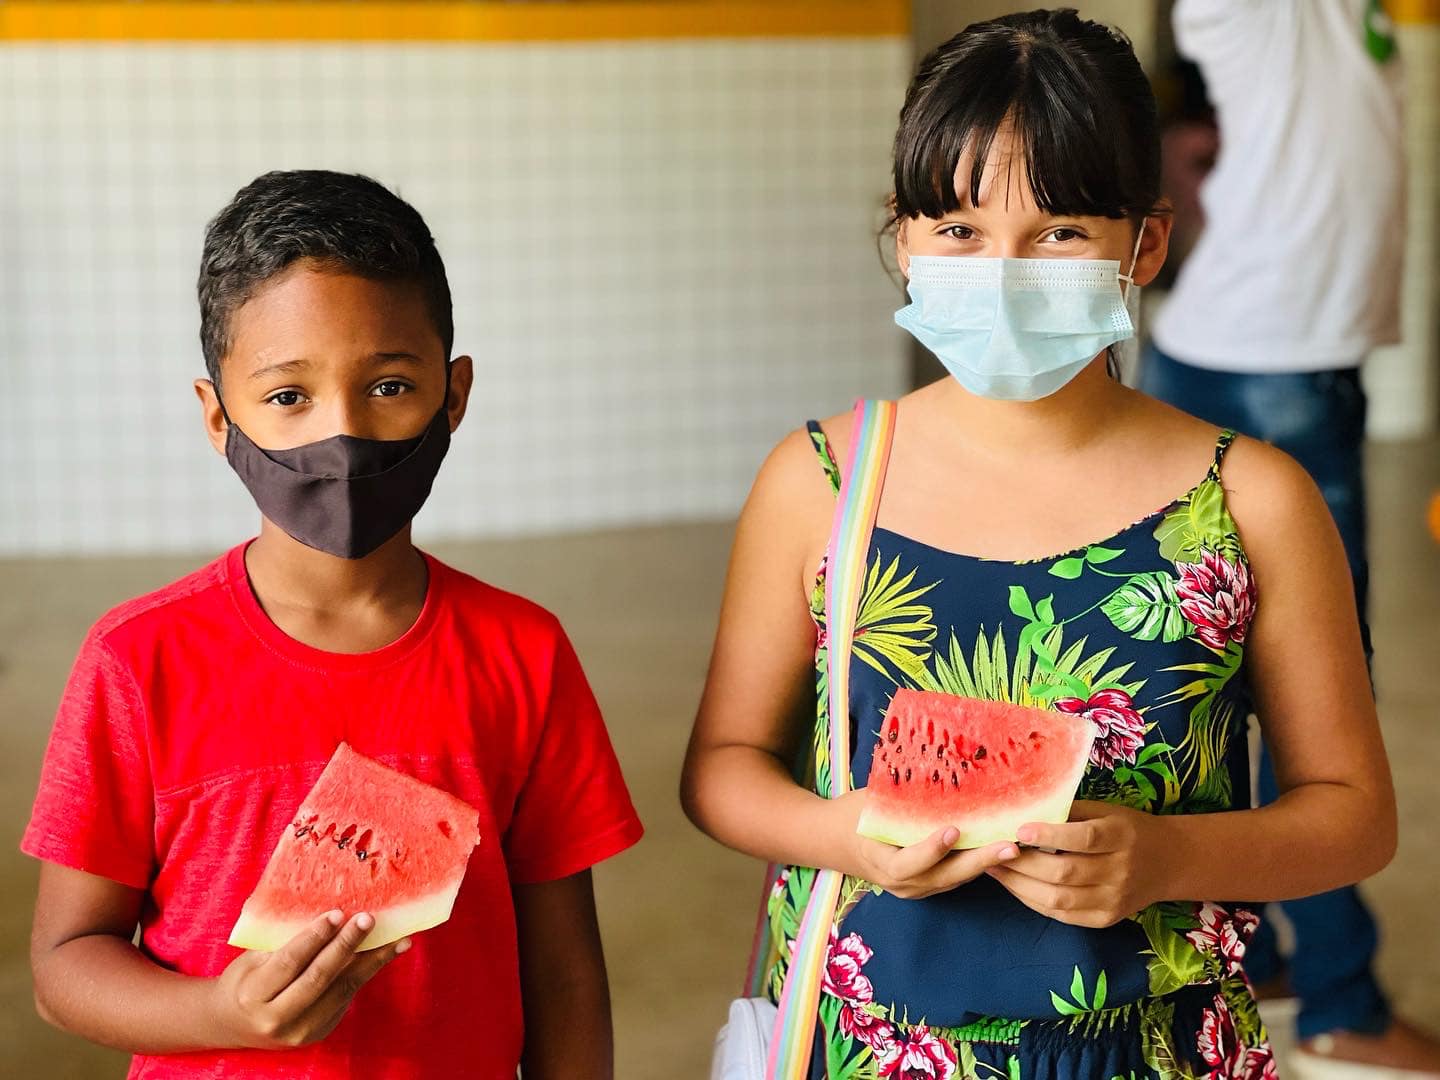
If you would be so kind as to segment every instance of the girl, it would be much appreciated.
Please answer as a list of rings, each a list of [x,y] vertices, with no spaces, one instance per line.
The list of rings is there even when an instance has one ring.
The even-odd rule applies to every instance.
[[[1124,301],[1159,273],[1170,227],[1160,199],[1155,102],[1124,37],[1071,11],[1038,11],[971,26],[924,60],[907,94],[895,143],[893,221],[897,258],[914,302],[897,316],[952,374],[900,400],[850,659],[850,779],[864,783],[880,718],[897,687],[989,697],[1086,715],[1099,731],[1069,824],[1024,824],[1016,841],[952,853],[953,828],[901,850],[856,835],[864,789],[830,800],[794,782],[788,767],[816,719],[815,675],[824,673],[824,553],[850,431],[848,416],[813,424],[782,441],[762,467],[739,523],[713,660],[686,762],[682,796],[691,819],[722,843],[791,868],[771,896],[770,923],[779,940],[790,939],[816,866],[843,873],[810,1059],[810,1076],[1056,1080],[1274,1076],[1274,1063],[1240,964],[1255,917],[1225,898],[1257,902],[1311,894],[1376,873],[1394,853],[1396,815],[1341,544],[1319,493],[1294,461],[1270,447],[1220,431],[1125,387],[1112,376],[1113,344],[1132,335]],[[1250,810],[1244,720],[1256,709],[1284,794],[1265,809]],[[787,976],[785,949],[766,986],[777,1001]]]

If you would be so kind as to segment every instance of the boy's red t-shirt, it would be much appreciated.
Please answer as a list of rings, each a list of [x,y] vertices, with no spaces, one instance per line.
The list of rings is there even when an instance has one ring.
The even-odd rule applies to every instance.
[[[510,887],[569,876],[636,843],[642,832],[591,690],[559,621],[541,608],[426,557],[431,575],[422,614],[401,638],[377,651],[356,655],[327,653],[289,638],[268,619],[250,589],[242,545],[204,569],[152,595],[124,604],[98,622],[86,640],[64,693],[22,849],[30,855],[143,889],[142,949],[163,967],[198,976],[217,976],[238,953],[226,938],[280,835],[339,742],[456,795],[479,810],[481,836],[448,923],[415,936],[412,947],[362,989],[338,1029],[318,1045],[286,1051],[223,1051],[134,1058],[131,1077],[514,1078],[523,1040],[516,932]]]

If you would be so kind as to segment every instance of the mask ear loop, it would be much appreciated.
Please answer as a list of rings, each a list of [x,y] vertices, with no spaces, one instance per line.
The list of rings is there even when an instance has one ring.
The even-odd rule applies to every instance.
[[[1118,279],[1127,285],[1121,296],[1128,301],[1130,289],[1134,288],[1134,274],[1138,261],[1138,257],[1145,231],[1145,224],[1148,218],[1143,218],[1139,229],[1132,254],[1132,264],[1129,272],[1117,275]]]

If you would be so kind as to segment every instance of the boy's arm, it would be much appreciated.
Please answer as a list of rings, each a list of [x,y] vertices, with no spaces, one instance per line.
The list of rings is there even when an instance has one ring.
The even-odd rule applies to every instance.
[[[607,977],[589,869],[555,881],[514,886],[524,1018],[526,1030],[521,1072],[524,1080],[609,1080],[614,1076],[613,1037]]]
[[[92,1041],[133,1053],[156,1054],[236,1047],[283,1048],[318,1041],[338,1024],[355,993],[398,953],[408,948],[408,940],[359,955],[354,950],[374,923],[367,914],[344,919],[329,912],[276,953],[243,953],[217,978],[201,978],[172,972],[151,961],[132,942],[144,895],[143,891],[94,875],[44,861],[32,932],[31,957],[37,1011],[47,1022]]]

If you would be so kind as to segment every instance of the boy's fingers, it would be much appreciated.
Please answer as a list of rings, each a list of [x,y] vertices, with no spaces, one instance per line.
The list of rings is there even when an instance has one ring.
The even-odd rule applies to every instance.
[[[273,1001],[287,1015],[299,1015],[315,1003],[347,968],[356,955],[356,949],[375,924],[373,918],[365,913],[358,913],[347,921],[331,940]]]
[[[333,1024],[344,1011],[359,990],[397,956],[409,949],[411,940],[406,938],[385,946],[355,955],[334,980],[315,1006],[315,1015]]]
[[[317,918],[279,950],[264,957],[250,977],[254,982],[254,997],[260,1001],[271,1001],[288,986],[332,940],[344,922],[342,912],[332,911]]]

